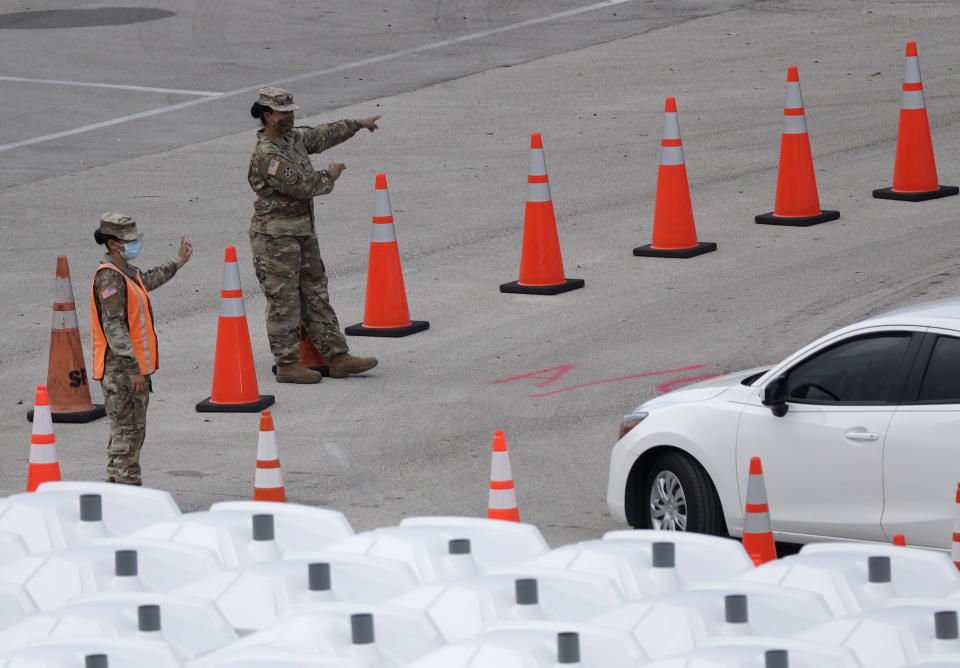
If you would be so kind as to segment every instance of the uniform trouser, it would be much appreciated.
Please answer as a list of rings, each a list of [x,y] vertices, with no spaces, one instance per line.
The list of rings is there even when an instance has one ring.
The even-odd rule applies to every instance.
[[[142,393],[133,392],[128,370],[117,364],[112,354],[108,353],[101,385],[103,390],[106,412],[110,420],[110,434],[107,450],[107,476],[114,481],[123,483],[136,484],[141,483],[140,451],[145,437],[147,407],[149,402],[149,390]]]
[[[269,343],[277,364],[295,363],[300,361],[298,327],[300,321],[320,354],[329,359],[336,354],[347,352],[348,347],[334,310],[329,302],[327,279],[316,236],[312,234],[299,236],[273,236],[261,233],[251,233],[251,244],[254,268],[266,299],[266,324]]]

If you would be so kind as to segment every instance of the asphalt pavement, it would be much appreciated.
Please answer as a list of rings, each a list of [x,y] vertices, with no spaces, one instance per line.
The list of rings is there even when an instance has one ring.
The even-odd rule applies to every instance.
[[[37,0],[5,4],[0,17],[0,86],[6,119],[0,127],[0,445],[0,494],[15,494],[25,486],[34,387],[46,378],[56,257],[68,256],[84,345],[89,360],[89,284],[102,250],[91,239],[101,212],[120,211],[134,216],[145,234],[143,269],[173,256],[182,233],[197,248],[191,263],[152,296],[161,349],[142,460],[145,484],[170,491],[184,510],[200,510],[219,500],[251,498],[258,426],[257,415],[196,413],[193,405],[210,394],[225,245],[236,245],[260,390],[278,397],[273,411],[288,500],[342,510],[357,531],[394,523],[410,515],[485,515],[493,431],[506,431],[522,520],[538,525],[552,545],[596,537],[619,527],[607,516],[604,499],[608,460],[621,415],[648,398],[704,376],[771,363],[833,328],[897,306],[958,294],[959,196],[915,204],[874,199],[871,190],[891,185],[906,42],[916,39],[940,182],[960,185],[960,46],[955,39],[955,2],[680,2],[625,0],[348,2],[157,1],[136,9],[105,11],[101,3]],[[399,339],[350,337],[353,353],[380,357],[380,366],[364,376],[301,387],[274,383],[264,324],[264,301],[252,269],[246,233],[254,201],[245,176],[257,126],[248,111],[260,85],[288,86],[299,103],[298,124],[383,114],[380,131],[364,132],[314,159],[348,164],[333,193],[317,199],[318,237],[330,278],[331,298],[344,326],[362,321],[375,174],[387,175],[411,317],[432,323],[427,331]],[[566,276],[586,279],[586,288],[551,297],[501,294],[497,286],[518,277],[530,133],[542,133]],[[752,218],[773,208],[787,68],[798,65],[822,208],[840,210],[839,220],[808,228],[756,226]],[[676,96],[698,239],[718,243],[718,251],[690,259],[638,258],[630,250],[651,240],[659,144],[666,96]],[[108,423],[104,421],[55,427],[63,478],[103,479]]]

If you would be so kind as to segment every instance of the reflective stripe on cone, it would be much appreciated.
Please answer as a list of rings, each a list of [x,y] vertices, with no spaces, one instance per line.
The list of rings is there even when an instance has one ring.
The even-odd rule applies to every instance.
[[[519,522],[519,513],[507,446],[504,431],[496,430],[494,436],[492,450],[490,482],[488,505],[488,518],[515,521]]]
[[[776,551],[760,458],[756,457],[750,459],[750,467],[745,508],[742,544],[754,563],[758,566],[768,561],[776,559]]]

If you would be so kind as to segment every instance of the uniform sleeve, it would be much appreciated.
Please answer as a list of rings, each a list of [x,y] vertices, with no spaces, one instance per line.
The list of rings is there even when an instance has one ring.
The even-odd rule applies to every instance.
[[[319,153],[350,138],[363,126],[359,120],[353,119],[346,119],[313,127],[306,127],[298,128],[302,133],[302,140],[309,154]]]
[[[261,163],[257,166],[259,173],[265,184],[277,192],[295,199],[304,200],[331,192],[334,186],[335,181],[340,175],[339,171],[330,169],[311,171],[307,173],[303,172],[298,165],[280,154],[268,153],[258,158]]]
[[[159,287],[171,279],[176,273],[183,263],[179,259],[168,261],[156,267],[141,273],[141,277],[147,290],[151,291]]]
[[[126,280],[114,270],[102,270],[96,277],[94,295],[100,316],[101,324],[107,343],[117,360],[132,373],[140,372],[129,334],[126,303]]]

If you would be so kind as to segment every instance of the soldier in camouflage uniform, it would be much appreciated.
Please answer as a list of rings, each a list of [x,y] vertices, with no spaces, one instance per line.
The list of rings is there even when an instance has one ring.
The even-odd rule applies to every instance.
[[[281,88],[263,88],[250,113],[264,125],[257,135],[258,141],[249,164],[248,180],[257,197],[249,231],[255,272],[266,298],[266,321],[269,343],[277,364],[277,382],[314,383],[321,381],[321,373],[300,365],[298,324],[302,321],[307,334],[329,363],[331,377],[341,378],[376,367],[376,357],[361,358],[350,355],[335,312],[329,302],[327,279],[316,235],[313,197],[331,192],[345,165],[331,161],[325,170],[315,170],[308,155],[323,151],[352,137],[360,128],[377,129],[378,115],[360,120],[348,119],[312,127],[293,127],[295,105],[291,93]]]
[[[128,262],[139,255],[140,240],[135,221],[130,217],[115,213],[104,214],[94,236],[98,244],[106,245],[108,251],[94,277],[91,295],[91,330],[94,346],[94,378],[100,379],[105,401],[105,408],[111,422],[108,445],[107,480],[112,482],[141,485],[140,451],[145,435],[146,415],[151,387],[150,374],[157,369],[157,353],[152,310],[146,293],[166,283],[190,259],[193,246],[182,237],[177,258],[144,272]]]

